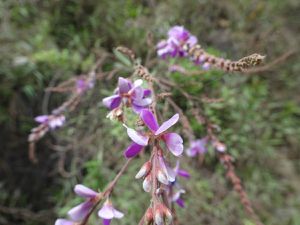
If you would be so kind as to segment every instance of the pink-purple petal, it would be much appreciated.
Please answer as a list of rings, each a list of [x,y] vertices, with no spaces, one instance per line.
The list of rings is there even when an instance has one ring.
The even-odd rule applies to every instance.
[[[185,206],[185,203],[183,199],[179,198],[174,202],[178,203],[176,204],[182,208],[186,207]]]
[[[140,113],[144,108],[145,110],[145,107],[137,105],[133,103],[131,107],[132,107],[133,111],[137,114],[141,114]]]
[[[49,117],[48,115],[42,115],[35,117],[35,121],[39,123],[46,123],[48,121]]]
[[[148,145],[149,137],[147,136],[145,136],[134,130],[135,129],[129,128],[127,126],[127,133],[129,137],[130,137],[132,141],[140,145],[144,146]]]
[[[98,211],[98,216],[101,218],[109,220],[113,219],[114,217],[113,207],[109,205],[104,204],[102,208]]]
[[[79,196],[85,198],[92,198],[96,197],[98,193],[91,189],[81,184],[77,184],[74,188],[74,192]]]
[[[90,210],[93,206],[93,203],[89,201],[87,201],[85,202],[80,204],[76,206],[70,210],[69,210],[68,214],[72,220],[73,220],[77,221],[82,219],[88,214]]]
[[[191,147],[192,148],[188,148],[186,151],[187,156],[192,157],[196,156],[198,152],[197,148]]]
[[[144,89],[144,92],[143,97],[149,97],[151,94],[151,90],[149,89]]]
[[[63,219],[58,219],[55,221],[55,225],[74,225],[74,222],[69,220]]]
[[[153,113],[148,109],[144,109],[143,111],[142,109],[140,116],[143,121],[147,126],[148,128],[154,132],[156,132],[156,131],[159,127],[159,126]]]
[[[190,176],[189,172],[185,170],[179,169],[177,172],[178,175],[185,178],[190,178]]]
[[[133,100],[133,104],[143,107],[145,107],[151,104],[152,100],[151,98],[143,98],[141,99],[135,99]]]
[[[130,158],[134,157],[142,150],[144,146],[139,145],[135,143],[133,143],[125,150],[124,154],[126,158]]]
[[[108,97],[107,97],[102,100],[103,104],[108,108],[112,110],[112,109],[116,108],[120,105],[122,98],[118,95],[113,95]]]
[[[119,77],[118,82],[119,93],[121,94],[128,93],[132,86],[131,82],[128,80],[122,77]]]
[[[166,133],[168,134],[164,134],[164,139],[169,150],[176,156],[180,156],[182,154],[183,150],[183,140],[180,135],[179,135],[176,133]]]
[[[114,208],[113,209],[114,218],[120,219],[125,215],[123,213],[118,210]]]
[[[102,220],[103,224],[104,225],[110,225],[111,221],[111,219],[104,219]]]
[[[171,127],[175,124],[176,124],[179,119],[179,114],[175,114],[175,115],[170,118],[170,119],[166,121],[156,130],[155,135],[158,135],[162,133]]]

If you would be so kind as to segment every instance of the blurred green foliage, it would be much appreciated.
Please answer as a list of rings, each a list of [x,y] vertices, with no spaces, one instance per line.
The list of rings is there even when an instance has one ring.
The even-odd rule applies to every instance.
[[[124,1],[104,1],[81,0],[59,1],[12,1],[0,1],[0,99],[1,149],[0,166],[1,172],[0,199],[7,207],[22,208],[36,212],[48,210],[47,222],[0,212],[0,224],[52,224],[56,217],[51,212],[63,217],[70,208],[80,202],[80,198],[75,198],[72,189],[75,183],[82,183],[95,189],[103,189],[119,170],[124,160],[121,151],[130,143],[122,127],[104,119],[107,112],[101,105],[100,100],[111,93],[116,84],[103,82],[87,97],[75,117],[70,117],[66,128],[46,138],[39,147],[41,166],[32,166],[26,158],[27,152],[26,136],[34,124],[31,118],[45,112],[43,105],[44,90],[51,82],[57,83],[78,74],[88,71],[99,55],[99,49],[110,51],[118,45],[124,45],[133,49],[144,60],[148,52],[146,41],[148,33],[152,33],[154,42],[165,36],[167,29],[174,24],[182,24],[198,37],[200,43],[212,53],[224,57],[237,58],[256,51],[265,54],[270,61],[290,49],[297,49],[299,45],[299,26],[296,15],[300,8],[297,0],[279,1],[250,1],[246,0],[228,1],[189,0],[145,1],[128,0]],[[210,71],[204,74],[185,76],[179,73],[165,74],[190,95],[220,98],[221,102],[200,104],[203,110],[211,120],[221,127],[220,137],[228,146],[229,151],[236,160],[236,169],[259,215],[266,224],[300,225],[300,181],[299,177],[300,167],[299,139],[300,135],[299,77],[300,67],[296,57],[263,73],[244,75]],[[193,174],[190,182],[181,182],[187,190],[186,196],[187,208],[178,210],[180,220],[188,224],[234,224],[253,225],[252,221],[245,215],[237,195],[225,179],[223,167],[216,160],[213,152],[209,151],[201,167],[193,160],[184,158],[182,166]],[[114,204],[127,215],[122,221],[114,221],[114,224],[133,224],[140,219],[149,202],[149,196],[143,193],[140,181],[134,181],[133,176],[145,160],[144,156],[136,160],[119,182],[113,194]],[[51,152],[45,143],[54,138],[63,145],[73,143],[73,150],[66,153],[65,169],[71,172],[64,177],[57,176],[59,152]],[[122,55],[116,55],[117,63],[109,61],[103,66],[106,70],[130,64]],[[173,98],[186,111],[190,106],[177,90],[172,90]],[[190,116],[190,121],[199,138],[205,135],[205,130]],[[60,104],[65,96],[54,96],[46,107],[46,111]],[[175,62],[192,72],[198,69],[186,60]],[[157,74],[167,68],[165,62],[161,62],[157,68],[150,69]],[[84,142],[89,135],[95,138],[87,146]],[[92,224],[99,223],[95,217]]]

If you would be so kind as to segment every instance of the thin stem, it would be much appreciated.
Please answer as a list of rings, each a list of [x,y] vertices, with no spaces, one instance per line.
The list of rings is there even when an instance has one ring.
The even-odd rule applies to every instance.
[[[105,192],[99,193],[99,195],[97,201],[95,202],[93,207],[83,220],[79,225],[86,225],[91,215],[103,199],[110,195],[114,187],[119,179],[123,174],[127,168],[130,163],[132,159],[133,158],[129,158],[123,166],[119,172],[113,180],[109,185],[104,191]]]

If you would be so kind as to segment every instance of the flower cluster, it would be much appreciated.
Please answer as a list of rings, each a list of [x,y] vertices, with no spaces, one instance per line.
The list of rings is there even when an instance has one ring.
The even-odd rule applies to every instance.
[[[114,110],[120,107],[124,106],[131,107],[134,111],[134,112],[138,113],[143,109],[151,104],[151,97],[150,99],[151,92],[149,89],[145,89],[141,87],[142,83],[143,83],[141,79],[137,80],[133,83],[127,79],[123,78],[124,77],[119,77],[118,84],[118,86],[114,93],[114,95],[104,98],[102,102],[105,106],[111,110]]]
[[[216,151],[220,153],[224,153],[226,150],[226,145],[214,137],[210,138],[207,136],[201,139],[197,139],[192,141],[191,140],[190,147],[186,149],[186,152],[187,156],[191,157],[195,157],[197,155],[202,155],[206,153],[208,149],[208,144],[211,144],[212,146],[215,150]]]
[[[42,115],[35,117],[35,121],[39,123],[49,127],[51,129],[59,128],[60,127],[64,125],[65,121],[65,116],[63,115]]]
[[[94,80],[91,81],[87,79],[79,78],[76,81],[76,93],[80,94],[83,93],[88,90],[93,88],[95,84],[94,85]]]
[[[74,188],[75,194],[85,200],[68,211],[68,219],[57,218],[55,225],[86,225],[90,216],[98,207],[103,199],[104,202],[96,215],[101,218],[104,225],[110,225],[113,218],[120,219],[125,215],[115,208],[110,200],[110,196],[118,180],[126,169],[129,163],[145,149],[150,151],[149,157],[143,164],[134,178],[142,180],[142,187],[145,192],[151,193],[150,203],[139,224],[157,225],[172,224],[175,203],[180,207],[186,207],[182,195],[186,192],[180,183],[180,178],[189,179],[191,174],[180,168],[179,158],[184,151],[183,138],[177,133],[169,131],[180,119],[178,113],[159,125],[155,106],[157,99],[163,99],[163,94],[173,94],[171,93],[162,93],[153,97],[155,91],[153,86],[156,82],[160,88],[169,85],[167,81],[152,78],[147,68],[140,64],[139,60],[135,60],[134,54],[125,48],[118,48],[131,58],[134,71],[132,76],[138,76],[150,83],[150,89],[142,87],[144,81],[140,79],[133,81],[119,76],[117,87],[112,95],[104,98],[101,103],[110,110],[107,117],[111,119],[118,119],[124,126],[131,141],[130,145],[124,151],[126,162],[116,176],[102,192],[95,191],[81,184],[77,184]],[[257,54],[234,61],[226,60],[212,55],[204,51],[197,43],[198,39],[182,26],[174,26],[169,30],[167,40],[160,41],[157,45],[157,53],[161,58],[174,57],[185,57],[191,60],[194,64],[199,65],[205,70],[213,66],[229,71],[241,71],[261,62],[263,57]],[[32,145],[47,132],[63,126],[66,120],[64,114],[77,106],[83,94],[93,87],[96,77],[94,69],[89,76],[82,76],[72,81],[72,87],[67,90],[72,91],[71,97],[59,107],[53,110],[51,115],[42,115],[35,118],[40,125],[32,130],[29,140]],[[239,191],[242,200],[248,209],[253,211],[247,198],[241,187],[240,180],[236,177],[230,156],[226,153],[226,146],[214,134],[207,122],[207,136],[190,142],[190,146],[185,153],[190,157],[201,156],[208,151],[208,145],[212,146],[227,169],[227,175],[235,185],[235,189]],[[184,126],[189,124],[189,119],[185,117],[179,106],[171,104],[175,110],[181,113],[182,117],[181,121],[190,140],[194,137],[192,126]],[[124,107],[130,108],[137,118],[137,128],[128,127]],[[188,73],[185,68],[175,64],[169,67],[170,72]],[[169,156],[176,156],[176,167],[172,166],[172,161]],[[200,125],[204,123],[199,116],[195,116]],[[61,90],[66,85],[60,85],[56,90]],[[190,102],[193,99],[186,97]],[[161,81],[162,85],[157,83]]]
[[[172,57],[182,57],[187,56],[187,52],[184,48],[185,45],[193,46],[197,44],[197,39],[195,36],[191,35],[189,31],[188,31],[182,26],[173,26],[168,32],[168,38],[169,39],[160,41],[157,45],[157,53],[160,57],[165,58],[169,56]]]
[[[85,199],[86,200],[82,203],[69,210],[68,214],[70,218],[70,220],[62,219],[57,219],[55,223],[55,225],[74,225],[79,224],[79,222],[83,220],[89,213],[97,202],[98,202],[101,197],[101,193],[96,192],[93,190],[80,184],[79,184],[75,186],[74,191],[77,195]],[[115,209],[109,199],[107,199],[103,206],[98,212],[98,216],[103,219],[103,224],[105,225],[109,225],[112,219],[115,218],[119,219],[123,217],[124,215],[123,213]]]
[[[157,50],[157,54],[164,59],[167,57],[187,57],[196,65],[201,65],[203,70],[207,70],[214,67],[227,71],[242,71],[251,67],[257,65],[261,63],[265,57],[261,55],[257,54],[253,54],[249,56],[243,58],[237,61],[233,61],[214,56],[206,52],[197,42],[197,38],[182,26],[173,26],[168,32],[168,39],[160,41],[156,46]]]
[[[163,201],[159,199],[159,190],[165,190],[167,194],[167,199],[170,204],[174,202],[183,207],[184,203],[180,195],[185,192],[180,186],[176,180],[176,176],[190,177],[187,172],[179,169],[179,163],[175,168],[171,168],[165,157],[165,153],[161,145],[166,147],[167,150],[178,158],[183,152],[183,139],[179,134],[167,131],[179,121],[179,114],[175,114],[171,118],[159,125],[155,114],[149,109],[152,102],[150,90],[142,88],[142,80],[137,80],[133,82],[127,79],[120,77],[118,80],[118,86],[113,95],[103,99],[103,104],[111,110],[109,116],[115,117],[117,113],[123,114],[123,107],[130,107],[134,113],[138,115],[145,128],[141,130],[137,130],[130,128],[122,121],[128,135],[132,142],[128,148],[124,152],[124,156],[129,160],[137,155],[147,146],[152,147],[151,157],[141,168],[135,178],[143,178],[143,189],[147,192],[153,191],[158,194],[153,201],[153,205],[149,207],[146,211],[144,219],[151,221],[157,224],[169,223],[172,219],[171,212]],[[84,198],[85,201],[71,209],[68,213],[70,220],[58,219],[55,225],[70,225],[78,224],[85,220],[99,203],[102,198],[107,197],[106,201],[98,212],[98,216],[103,220],[103,225],[109,225],[113,218],[121,219],[125,215],[114,208],[109,198],[112,187],[102,193],[96,192],[82,185],[76,185],[74,190],[77,195]],[[84,91],[86,87],[84,81],[79,81],[78,87],[80,91]],[[48,122],[46,119],[42,122]]]

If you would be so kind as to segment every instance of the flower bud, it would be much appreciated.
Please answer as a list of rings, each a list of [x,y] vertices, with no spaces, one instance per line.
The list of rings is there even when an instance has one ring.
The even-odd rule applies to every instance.
[[[213,144],[214,147],[217,151],[222,153],[226,151],[226,145],[218,141],[214,141]]]
[[[151,174],[147,176],[146,176],[143,182],[143,188],[145,192],[150,192],[151,190],[151,182],[152,178],[151,180]]]
[[[149,171],[150,173],[151,167],[151,163],[152,162],[148,161],[147,162],[143,164],[143,165],[136,175],[135,178],[138,179],[139,179],[147,175],[148,175]]]
[[[105,117],[113,121],[114,120],[118,120],[122,122],[123,120],[123,110],[120,108],[116,108],[114,109],[109,113],[107,113],[109,114]]]
[[[160,170],[158,170],[157,175],[157,177],[158,181],[166,185],[170,184],[169,183],[166,175]]]
[[[172,215],[170,211],[166,206],[165,208],[165,224],[169,225],[170,224],[171,224],[173,217],[172,219]]]
[[[155,223],[158,225],[162,225],[167,224],[167,225],[171,224],[172,220],[172,216],[171,212],[164,204],[160,203],[156,205],[155,210]]]
[[[153,208],[149,207],[146,212],[145,215],[145,220],[144,218],[145,225],[149,225],[153,223]]]
[[[164,225],[163,211],[161,207],[158,206],[156,210],[155,211],[155,216],[154,214],[155,218],[154,218],[155,220],[155,224],[158,225]]]

